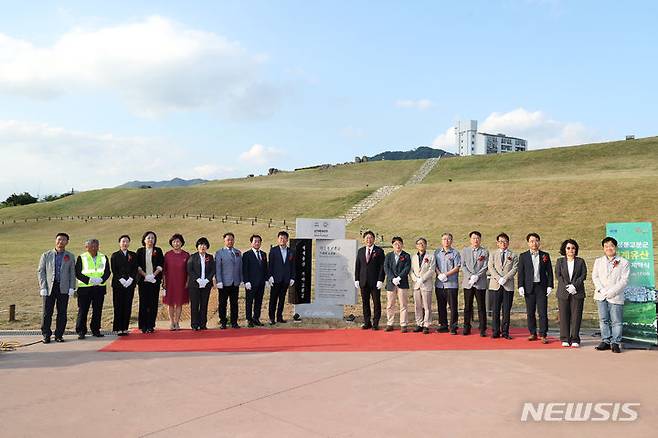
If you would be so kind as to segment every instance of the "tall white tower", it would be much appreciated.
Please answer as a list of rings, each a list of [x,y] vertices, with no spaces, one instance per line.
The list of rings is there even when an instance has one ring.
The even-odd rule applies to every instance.
[[[469,120],[467,121],[460,121],[456,123],[455,130],[456,143],[458,150],[458,154],[461,156],[467,156],[475,154],[477,127],[477,120]]]

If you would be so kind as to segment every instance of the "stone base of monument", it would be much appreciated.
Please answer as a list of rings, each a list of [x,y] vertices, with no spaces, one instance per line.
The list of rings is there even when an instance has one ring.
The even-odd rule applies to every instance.
[[[301,318],[315,318],[338,319],[343,319],[344,313],[344,305],[339,305],[316,303],[311,303],[309,304],[298,304],[294,306],[294,313],[299,314]]]

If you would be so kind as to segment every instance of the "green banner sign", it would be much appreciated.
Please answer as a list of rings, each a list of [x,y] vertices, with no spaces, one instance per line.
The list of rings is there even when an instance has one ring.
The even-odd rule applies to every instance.
[[[617,254],[627,259],[630,263],[630,276],[625,292],[623,339],[654,344],[657,343],[656,299],[653,244],[652,233],[652,222],[639,222],[637,223],[607,223],[606,228],[606,234],[615,238],[618,242]]]

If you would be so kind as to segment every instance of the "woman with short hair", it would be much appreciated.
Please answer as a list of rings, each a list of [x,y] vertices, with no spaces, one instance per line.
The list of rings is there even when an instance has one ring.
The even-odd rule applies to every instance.
[[[131,240],[129,235],[123,235],[118,238],[119,250],[113,253],[110,260],[112,275],[113,305],[114,310],[113,329],[119,336],[124,336],[128,334],[135,288],[137,284],[138,268],[138,262],[136,253],[128,249]]]
[[[210,248],[210,244],[207,238],[202,237],[197,240],[196,244],[197,252],[191,255],[187,262],[187,284],[189,292],[191,320],[191,328],[196,331],[207,329],[207,314],[209,297],[212,289],[216,288],[216,281],[215,276],[216,268],[213,256],[206,251]]]
[[[157,235],[152,231],[146,231],[142,237],[142,247],[138,249],[136,253],[138,262],[139,310],[139,329],[144,333],[153,333],[155,329],[159,300],[159,294],[162,276],[164,261],[164,256],[162,250],[156,246],[157,240]]]
[[[585,261],[578,256],[579,245],[574,239],[567,239],[561,243],[560,253],[563,257],[557,259],[555,271],[558,282],[557,294],[559,315],[560,333],[560,338],[563,347],[579,347],[581,342],[579,334],[581,324],[585,294],[584,282],[587,276],[587,269]]]
[[[182,249],[186,241],[181,234],[176,233],[169,238],[169,243],[172,248],[164,255],[163,280],[162,284],[164,292],[163,301],[168,307],[170,322],[170,330],[180,330],[179,324],[183,305],[189,303],[189,294],[187,286],[187,262],[190,256],[190,254]]]

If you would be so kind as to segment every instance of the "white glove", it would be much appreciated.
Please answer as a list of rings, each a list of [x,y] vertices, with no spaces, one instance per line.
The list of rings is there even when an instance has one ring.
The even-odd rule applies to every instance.
[[[134,278],[130,277],[126,280],[125,281],[125,286],[123,287],[128,288],[132,285],[133,282],[133,279]]]
[[[448,276],[444,273],[440,273],[438,276],[439,280],[442,282],[447,282],[448,278]]]
[[[152,274],[148,274],[150,275],[146,275],[144,279],[145,282],[153,283],[157,282],[155,280],[155,276]]]
[[[574,286],[571,284],[570,284],[566,286],[566,289],[570,295],[571,293],[572,295],[577,293],[575,286]]]
[[[479,277],[479,276],[475,274],[470,277],[469,281],[471,284],[475,284],[478,281]]]
[[[360,289],[360,283],[357,279],[354,283],[356,289]]]
[[[268,281],[268,282],[271,288],[272,285],[273,287],[274,281],[274,280],[273,276],[271,276]]]
[[[546,296],[548,297],[552,292],[552,288],[550,287],[547,288]]]
[[[48,293],[47,289],[41,289],[40,292],[40,296],[47,296],[48,294]]]
[[[72,288],[69,288],[68,293],[69,296],[73,296],[75,292],[76,291]]]
[[[98,285],[102,283],[102,278],[96,277],[91,277],[90,279],[90,283],[94,285]]]
[[[523,297],[524,297],[524,287],[519,287],[519,295]]]
[[[161,289],[161,296],[164,297],[166,296],[166,289],[162,288],[164,289]]]
[[[244,282],[240,282],[239,287],[244,287]]]
[[[246,282],[245,284],[244,282],[244,286],[245,290],[251,290],[252,286],[250,282]]]
[[[399,285],[401,280],[400,277],[396,277],[392,279],[392,283],[396,286],[398,286]]]
[[[290,287],[292,287],[294,285],[295,281],[294,279],[290,279],[289,286]]]
[[[504,286],[505,282],[506,284],[506,279],[505,277],[501,277],[498,279],[498,283],[500,286]]]
[[[218,282],[217,284],[217,288],[219,289],[223,289],[224,287],[223,283],[222,282]],[[201,287],[203,287],[202,285]]]
[[[199,284],[200,289],[201,288],[205,288],[209,282],[209,280],[208,279],[204,279],[200,278],[195,281]]]
[[[378,289],[378,290],[382,288],[383,284],[381,281],[377,281],[376,285],[376,289]]]
[[[422,286],[423,283],[421,278],[418,278],[415,282],[415,288],[418,289]]]
[[[119,281],[121,285],[125,288],[127,287],[126,284],[126,280],[122,278],[121,278],[117,281]]]

